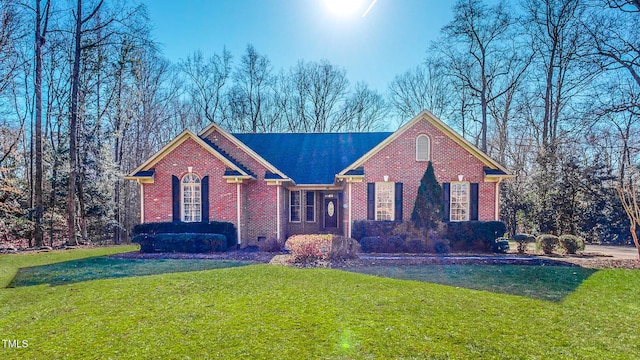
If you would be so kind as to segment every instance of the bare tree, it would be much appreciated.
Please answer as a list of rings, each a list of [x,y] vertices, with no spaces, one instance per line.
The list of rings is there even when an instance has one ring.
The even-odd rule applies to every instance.
[[[215,54],[207,59],[205,59],[201,51],[197,51],[179,64],[180,68],[187,78],[187,90],[190,96],[191,101],[196,109],[200,118],[198,126],[201,127],[211,122],[220,124],[224,124],[226,119],[225,111],[224,90],[232,71],[231,64],[232,56],[225,48],[221,54]]]
[[[347,120],[340,130],[343,131],[362,132],[379,131],[384,129],[386,125],[384,122],[389,112],[389,108],[385,102],[383,96],[371,89],[365,83],[357,82],[351,95],[348,99],[345,105],[345,110],[348,114],[344,116]]]
[[[454,7],[454,19],[442,29],[446,41],[435,45],[448,59],[450,72],[454,76],[479,99],[481,121],[480,136],[480,147],[483,151],[487,152],[488,114],[488,106],[511,89],[516,84],[504,80],[508,73],[504,69],[511,64],[518,63],[519,54],[512,47],[504,46],[506,38],[511,35],[511,30],[514,20],[504,2],[500,2],[494,6],[488,7],[480,0],[459,0]],[[523,74],[526,67],[521,67],[517,73]]]
[[[422,110],[427,109],[437,116],[442,118],[449,112],[452,101],[450,94],[453,90],[450,81],[443,70],[445,66],[439,59],[433,58],[428,58],[425,62],[419,65],[415,68],[395,77],[389,87],[389,100],[394,112],[401,120],[401,124],[414,116]]]
[[[636,231],[639,224],[640,226],[640,207],[637,200],[640,195],[638,191],[636,183],[638,181],[637,174],[634,176],[630,176],[628,181],[624,184],[619,184],[616,189],[619,197],[630,222],[630,232],[638,253],[638,259],[640,262],[640,242]]]

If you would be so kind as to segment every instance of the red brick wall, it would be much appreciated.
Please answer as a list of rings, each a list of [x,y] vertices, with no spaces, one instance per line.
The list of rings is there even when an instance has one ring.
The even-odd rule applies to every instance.
[[[202,179],[205,176],[209,176],[209,198],[210,204],[209,215],[210,221],[224,221],[233,223],[237,225],[236,206],[236,184],[228,184],[222,177],[226,169],[226,165],[212,155],[193,140],[188,139],[155,164],[154,184],[144,184],[144,222],[168,222],[173,221],[172,208],[172,174],[181,179],[188,171],[188,166],[193,167],[192,171]]]
[[[409,220],[415,201],[420,181],[429,163],[416,161],[415,142],[418,135],[425,134],[429,136],[431,144],[431,160],[433,164],[436,177],[439,183],[458,181],[458,175],[465,175],[463,180],[472,183],[479,183],[479,220],[493,220],[495,215],[495,183],[485,183],[483,170],[484,164],[464,148],[455,142],[432,124],[426,121],[419,121],[413,126],[364,163],[365,175],[363,183],[353,183],[353,220],[367,219],[367,183],[384,181],[382,176],[389,175],[389,182],[403,182],[403,220]]]

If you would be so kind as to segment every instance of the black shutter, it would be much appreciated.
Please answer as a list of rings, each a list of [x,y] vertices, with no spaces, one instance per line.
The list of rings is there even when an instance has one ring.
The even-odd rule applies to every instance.
[[[470,220],[478,220],[478,183],[471,183],[470,186]]]
[[[443,216],[443,221],[448,222],[450,219],[450,183],[444,183],[442,184],[443,194],[443,209],[444,207]]]
[[[368,183],[367,186],[367,219],[370,220],[375,220],[375,183]]]
[[[172,178],[172,206],[173,222],[180,222],[181,218],[180,217],[180,181],[177,176],[173,175]]]
[[[201,183],[201,195],[202,199],[201,206],[202,206],[201,213],[202,214],[201,218],[203,223],[209,223],[209,176],[203,176]]]
[[[395,221],[402,221],[403,219],[403,183],[395,183]]]

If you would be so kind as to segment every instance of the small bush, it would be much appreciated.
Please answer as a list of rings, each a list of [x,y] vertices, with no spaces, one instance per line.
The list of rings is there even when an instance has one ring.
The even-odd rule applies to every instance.
[[[220,234],[204,234],[184,233],[182,234],[144,234],[136,235],[132,240],[132,242],[141,244],[141,252],[147,253],[154,252],[178,252],[193,253],[216,252],[227,251],[227,240],[225,236]]]
[[[411,238],[412,239],[407,239],[404,241],[403,248],[405,252],[410,253],[424,253],[426,250],[426,246],[425,242],[421,239]]]
[[[227,222],[219,222],[213,221],[209,223],[185,222],[168,222],[146,223],[134,226],[132,232],[132,236],[143,234],[179,234],[183,233],[196,234],[221,234],[225,236],[227,240],[227,248],[234,248],[237,244],[237,231],[234,224]]]
[[[510,250],[509,242],[507,238],[498,238],[495,243],[494,250],[494,252],[499,253],[506,253]]]
[[[583,238],[573,235],[560,235],[559,240],[560,246],[564,249],[566,253],[570,254],[574,254],[578,251],[583,251],[585,248],[585,243]]]
[[[318,261],[335,260],[340,260],[356,258],[360,248],[357,242],[353,239],[335,235],[296,235],[289,238],[285,243],[285,247],[289,249],[291,253],[291,261],[295,263],[313,263]]]
[[[278,240],[274,238],[270,238],[262,241],[259,241],[257,246],[258,246],[259,251],[266,252],[279,252],[283,251],[284,244],[283,244]]]
[[[375,252],[380,252],[379,249],[381,249],[383,240],[380,236],[376,236],[374,237],[364,237],[359,241],[362,252],[368,253]]]
[[[434,243],[434,251],[439,254],[443,254],[451,252],[450,251],[450,246],[448,240],[445,240],[441,239]]]
[[[515,240],[517,244],[517,249],[518,253],[525,253],[528,245],[528,243],[534,243],[536,240],[535,236],[528,234],[516,234],[513,238],[513,240]]]
[[[539,235],[536,239],[537,248],[542,250],[546,254],[551,254],[556,251],[559,245],[559,238],[556,236],[548,234],[542,234],[544,235]]]

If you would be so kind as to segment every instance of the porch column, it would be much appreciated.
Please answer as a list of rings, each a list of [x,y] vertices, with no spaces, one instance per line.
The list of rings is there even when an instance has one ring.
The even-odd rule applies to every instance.
[[[348,218],[347,231],[348,237],[352,237],[352,179],[349,179],[348,184],[348,194],[349,198],[348,209]]]
[[[276,189],[277,209],[277,219],[276,226],[277,224],[276,233],[277,239],[280,240],[281,238],[281,214],[280,195],[281,183],[277,181],[276,185]]]
[[[241,245],[242,233],[241,211],[241,183],[239,182],[235,185],[237,185],[237,234],[237,243],[239,247]]]
[[[495,186],[495,209],[494,220],[498,221],[500,216],[500,186],[502,179],[503,178],[499,178]]]
[[[145,221],[144,216],[144,187],[142,182],[138,180],[138,183],[140,187],[140,223],[143,224],[144,224]]]

